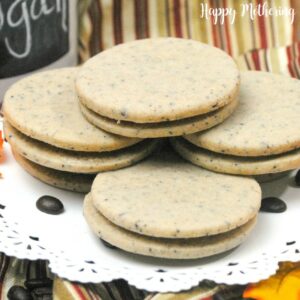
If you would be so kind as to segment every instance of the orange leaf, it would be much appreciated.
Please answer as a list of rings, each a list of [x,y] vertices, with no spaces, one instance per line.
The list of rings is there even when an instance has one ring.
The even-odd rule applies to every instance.
[[[286,262],[280,264],[280,268],[275,275],[271,276],[268,280],[264,280],[254,284],[250,284],[244,292],[243,297],[248,298],[259,300],[300,300],[300,263],[290,263]]]
[[[0,129],[0,150],[2,150],[3,144],[2,132]]]

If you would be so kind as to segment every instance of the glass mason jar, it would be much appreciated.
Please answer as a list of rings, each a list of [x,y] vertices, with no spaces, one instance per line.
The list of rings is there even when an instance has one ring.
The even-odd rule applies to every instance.
[[[2,102],[5,91],[12,83],[25,76],[33,72],[48,69],[76,65],[77,61],[77,0],[0,0],[0,107]]]

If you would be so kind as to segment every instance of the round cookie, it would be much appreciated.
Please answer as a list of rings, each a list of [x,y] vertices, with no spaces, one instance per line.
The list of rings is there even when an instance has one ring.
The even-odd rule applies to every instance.
[[[282,172],[299,168],[300,164],[300,148],[286,153],[271,156],[251,157],[242,157],[216,153],[196,146],[188,142],[182,138],[174,138],[170,140],[172,145],[176,152],[180,154],[184,158],[194,164],[216,172],[241,175],[259,175]]]
[[[280,75],[265,72],[249,71],[241,74],[241,83],[239,101],[239,105],[232,115],[220,125],[208,131],[194,134],[184,137],[197,146],[216,152],[240,156],[261,156],[272,155],[287,152],[300,147],[300,84],[299,80]]]
[[[129,121],[136,123],[155,123],[178,120],[195,116],[215,110],[231,102],[237,95],[240,81],[238,69],[233,59],[223,51],[217,48],[192,40],[173,38],[159,38],[139,40],[119,45],[102,52],[87,61],[79,71],[76,81],[76,89],[81,102],[87,107],[96,113],[111,119]]]
[[[79,152],[60,149],[55,147],[33,139],[24,135],[12,127],[8,122],[4,122],[4,132],[7,140],[13,148],[17,152],[27,159],[37,164],[50,168],[58,170],[76,173],[95,173],[119,169],[133,164],[141,160],[152,153],[156,148],[159,142],[156,140],[146,140],[132,146],[120,150],[116,150],[112,152]]]
[[[95,208],[110,221],[118,226],[137,233],[153,237],[176,238],[193,238],[223,233],[243,225],[256,216],[260,207],[261,197],[261,189],[257,182],[253,179],[214,173],[187,163],[174,154],[161,152],[160,154],[130,168],[99,174],[95,179],[92,186],[91,193]]]
[[[123,121],[118,122],[115,120],[100,116],[88,108],[81,104],[80,105],[82,113],[87,119],[91,123],[98,127],[113,133],[128,137],[143,138],[154,138],[161,137],[178,136],[186,134],[205,130],[222,122],[233,113],[238,104],[238,99],[236,98],[228,104],[212,112],[202,115],[176,121],[172,121],[157,123],[148,123],[140,124],[131,122]]]
[[[117,150],[137,143],[140,139],[131,139],[114,135],[97,128],[89,123],[81,114],[76,93],[74,87],[75,76],[80,68],[64,68],[34,74],[23,79],[15,83],[5,94],[3,108],[4,116],[9,123],[21,132],[28,136],[60,148],[71,150],[92,152]]]
[[[207,236],[199,238],[185,239],[177,239],[155,238],[131,232],[115,225],[98,212],[94,206],[90,194],[86,196],[84,203],[84,215],[87,222],[95,234],[109,243],[119,248],[132,253],[156,257],[172,259],[192,259],[205,257],[225,252],[238,246],[245,240],[255,226],[256,218],[251,219],[245,224],[228,232],[212,236]]]
[[[67,172],[59,171],[44,167],[34,163],[26,159],[15,151],[12,152],[16,160],[20,165],[24,169],[31,175],[36,178],[43,182],[55,187],[67,190],[83,193],[88,193],[90,190],[93,181],[96,175],[86,174],[76,174]]]

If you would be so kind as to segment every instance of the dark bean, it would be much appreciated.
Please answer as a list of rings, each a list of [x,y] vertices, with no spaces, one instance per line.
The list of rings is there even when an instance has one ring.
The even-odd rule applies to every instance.
[[[30,292],[24,288],[25,287],[15,285],[10,288],[8,292],[7,297],[10,300],[33,300],[33,297],[32,297]]]
[[[43,287],[41,288],[37,288],[32,291],[33,296],[37,298],[42,297],[43,297],[44,300],[44,296],[51,296],[53,292],[52,293],[52,288],[48,287]]]
[[[300,186],[300,171],[299,169],[295,177],[295,182],[297,186]]]
[[[102,239],[100,239],[103,244],[107,247],[111,249],[118,249],[118,248],[114,246]]]
[[[24,284],[27,289],[32,290],[37,288],[46,287],[52,287],[53,283],[53,281],[52,280],[48,278],[43,278],[45,279],[30,279],[26,280]]]
[[[282,200],[278,198],[274,197],[268,197],[263,199],[262,199],[260,211],[266,212],[279,213],[286,211],[287,207],[286,203]]]
[[[63,203],[58,199],[54,197],[46,195],[39,198],[36,203],[36,207],[41,211],[48,214],[56,215],[62,213],[64,209]]]

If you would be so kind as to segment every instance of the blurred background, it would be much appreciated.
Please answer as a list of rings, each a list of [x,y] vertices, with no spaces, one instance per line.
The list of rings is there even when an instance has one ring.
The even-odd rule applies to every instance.
[[[252,69],[278,72],[295,77],[299,77],[299,57],[300,19],[299,14],[300,4],[299,0],[191,0],[52,0],[45,1],[26,0],[0,0],[0,103],[7,87],[23,75],[37,70],[74,65],[83,62],[92,56],[115,45],[137,39],[168,36],[193,39],[219,47],[234,57],[241,69]]]
[[[299,75],[298,60],[300,29],[300,18],[298,12],[300,8],[300,0],[271,0],[267,1],[257,0],[252,1],[238,0],[105,0],[81,0],[79,4],[79,61],[83,62],[91,56],[117,44],[127,42],[132,40],[153,37],[164,37],[168,36],[193,39],[219,47],[235,58],[241,69],[260,69],[275,72],[279,72],[294,76]],[[235,10],[236,16],[232,23],[232,15],[224,16],[224,21],[220,16],[216,21],[214,16],[206,16],[206,10],[222,13],[216,9],[226,9]],[[261,7],[262,15],[253,16],[251,12]],[[269,15],[272,9],[276,13],[284,15]],[[245,13],[243,9],[248,5],[249,10]]]

